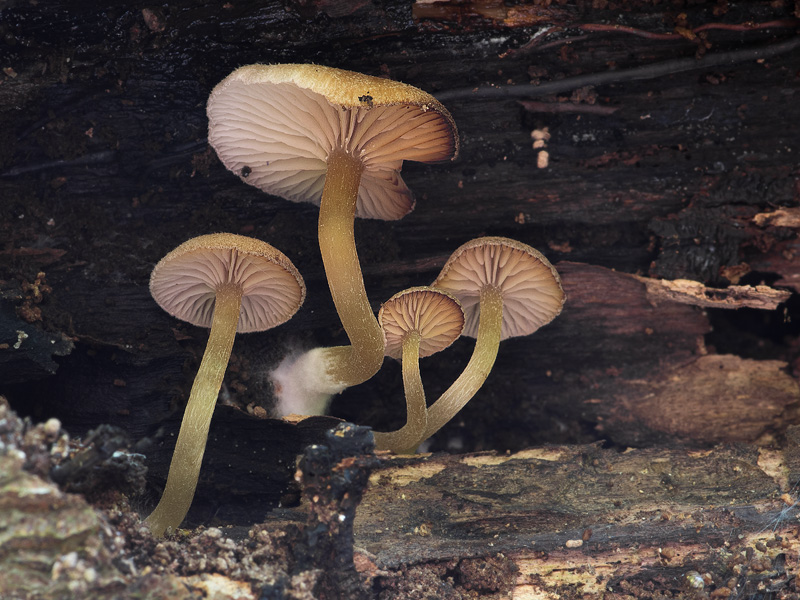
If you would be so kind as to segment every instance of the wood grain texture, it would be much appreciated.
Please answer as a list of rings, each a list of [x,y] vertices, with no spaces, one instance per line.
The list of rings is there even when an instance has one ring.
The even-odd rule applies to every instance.
[[[792,516],[795,505],[780,500],[783,471],[793,480],[798,472],[797,450],[776,457],[744,447],[720,447],[705,451],[653,449],[616,452],[593,446],[574,447],[552,446],[507,455],[487,454],[427,457],[392,461],[373,473],[356,520],[356,546],[370,557],[378,569],[392,570],[412,563],[439,563],[479,558],[487,562],[486,571],[500,569],[496,561],[513,561],[517,575],[506,580],[505,594],[490,597],[536,598],[637,597],[670,592],[686,598],[693,590],[686,578],[692,571],[710,574],[700,588],[708,593],[726,586],[731,578],[738,594],[750,594],[771,577],[778,581],[797,572],[800,545]]]
[[[354,229],[373,308],[407,286],[430,284],[454,248],[479,235],[505,235],[539,248],[561,272],[568,298],[563,315],[533,336],[504,341],[490,379],[462,413],[430,442],[432,450],[517,452],[548,443],[581,447],[603,441],[615,449],[635,446],[671,457],[680,443],[706,450],[721,442],[785,444],[790,427],[798,422],[798,242],[792,214],[799,202],[796,124],[800,119],[795,6],[789,2],[700,2],[675,6],[645,2],[591,3],[418,2],[175,2],[154,6],[111,7],[97,2],[8,2],[0,11],[0,390],[18,411],[42,420],[55,415],[76,435],[109,421],[138,438],[155,438],[149,485],[156,496],[169,448],[164,436],[175,430],[208,333],[177,322],[155,306],[146,288],[151,268],[163,255],[192,236],[218,231],[253,235],[284,251],[307,279],[308,301],[292,321],[274,331],[237,337],[218,416],[200,521],[233,499],[224,517],[235,523],[258,522],[285,494],[288,459],[270,425],[243,413],[265,414],[274,404],[269,372],[290,350],[346,342],[328,293],[316,240],[317,209],[266,196],[227,172],[207,145],[206,97],[214,85],[240,65],[258,62],[314,62],[402,80],[444,98],[462,133],[461,156],[454,164],[404,166],[404,178],[417,197],[416,210],[399,222],[358,221]],[[399,366],[388,359],[378,377],[335,398],[333,415],[384,431],[400,427],[404,414]],[[460,374],[474,343],[462,338],[446,351],[420,364],[428,398],[436,398]],[[699,282],[698,295],[653,292],[683,280]],[[259,459],[230,470],[235,441]],[[768,308],[720,309],[713,302],[745,304],[742,295]],[[736,62],[711,62],[711,58],[737,51]],[[571,536],[587,521],[569,517]],[[707,467],[720,478],[730,475],[715,463]],[[284,431],[294,445],[308,438]],[[552,529],[548,545],[564,546]],[[477,528],[476,539],[497,531]]]

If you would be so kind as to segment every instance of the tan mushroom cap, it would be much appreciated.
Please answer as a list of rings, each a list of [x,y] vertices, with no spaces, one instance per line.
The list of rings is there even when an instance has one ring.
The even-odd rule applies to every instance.
[[[458,150],[458,135],[451,114],[432,96],[407,84],[324,66],[301,64],[264,65],[257,64],[238,68],[215,87],[208,99],[209,141],[224,164],[244,181],[269,193],[293,201],[319,204],[324,184],[327,158],[335,148],[340,148],[362,160],[364,166],[356,211],[356,216],[389,220],[401,218],[414,208],[413,196],[400,176],[403,161],[437,162],[455,158]]]
[[[305,300],[305,286],[299,272],[285,255],[267,243],[251,238],[233,234],[219,233],[199,236],[183,243],[161,259],[151,274],[150,291],[157,303],[172,316],[201,327],[211,328],[216,290],[227,284],[242,285],[242,299],[237,332],[242,333],[267,330],[289,320]]]
[[[527,335],[553,320],[561,312],[565,299],[558,272],[541,253],[526,244],[504,237],[483,237],[468,242],[455,251],[432,286],[448,291],[460,300],[466,316],[464,335],[477,338],[479,315],[479,305],[481,289],[486,286],[493,286],[501,291],[503,299],[503,318],[501,339]]]
[[[420,357],[426,357],[447,348],[460,336],[464,327],[465,319],[459,301],[449,293],[429,287],[414,287],[397,293],[381,306],[378,318],[384,332],[386,343],[385,355],[399,360],[402,355],[403,338],[412,330],[420,334]]]

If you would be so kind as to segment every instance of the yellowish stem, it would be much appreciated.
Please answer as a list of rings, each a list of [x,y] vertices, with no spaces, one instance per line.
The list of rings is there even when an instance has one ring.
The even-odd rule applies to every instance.
[[[403,378],[407,407],[407,423],[400,429],[390,433],[374,432],[376,450],[389,450],[399,454],[413,453],[422,440],[425,433],[427,421],[427,405],[419,368],[420,334],[416,331],[410,331],[403,340],[402,367]]]
[[[345,387],[359,384],[371,378],[380,368],[384,355],[384,340],[382,332],[367,297],[354,239],[354,220],[359,187],[363,166],[360,160],[341,150],[334,150],[328,159],[326,179],[320,205],[318,231],[321,254],[332,297],[343,326],[352,345],[326,349],[330,377]]]
[[[470,361],[460,376],[440,397],[428,410],[427,428],[421,442],[434,434],[457,414],[483,385],[493,366],[497,355],[501,335],[503,311],[503,299],[499,290],[491,285],[481,290],[479,324],[476,342]]]
[[[241,285],[228,284],[217,290],[213,318],[208,343],[191,391],[184,415],[171,462],[165,489],[157,507],[146,521],[154,535],[161,536],[178,528],[188,512],[195,492],[207,439],[210,423],[231,352],[238,324],[242,294]]]

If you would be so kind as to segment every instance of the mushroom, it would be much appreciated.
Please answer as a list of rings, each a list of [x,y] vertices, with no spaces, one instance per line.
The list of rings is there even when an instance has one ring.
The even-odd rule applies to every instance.
[[[412,453],[423,439],[427,423],[427,405],[419,368],[419,358],[429,356],[446,348],[461,335],[465,321],[464,314],[457,299],[447,292],[429,287],[414,287],[395,294],[380,309],[378,318],[386,338],[386,355],[401,361],[407,408],[407,422],[401,429],[389,433],[374,432],[376,450],[391,450],[397,453]]]
[[[399,174],[404,160],[435,162],[456,158],[459,140],[452,116],[435,98],[418,89],[402,83],[338,69],[309,64],[253,65],[238,68],[214,88],[208,100],[209,141],[225,166],[249,184],[292,201],[307,201],[320,205],[318,228],[321,255],[333,300],[351,345],[313,350],[286,367],[281,387],[299,386],[302,393],[322,392],[327,397],[370,378],[381,366],[384,355],[384,337],[367,298],[354,239],[354,217],[399,219],[412,210],[415,201]]]
[[[211,419],[237,331],[241,333],[267,330],[290,319],[305,299],[305,287],[299,272],[285,255],[265,242],[239,235],[220,233],[199,236],[182,244],[162,258],[151,274],[150,291],[157,303],[172,316],[198,326],[210,328],[209,339],[187,403],[172,459],[164,492],[156,508],[145,520],[154,534],[160,536],[180,526],[191,504],[197,483]]]
[[[456,250],[447,261],[433,286],[451,293],[461,301],[466,318],[464,335],[477,338],[471,359],[462,374],[428,409],[428,422],[424,439],[430,437],[458,413],[484,383],[496,359],[500,341],[506,338],[531,334],[560,314],[565,298],[558,273],[542,254],[526,244],[504,237],[483,237],[468,242]]]

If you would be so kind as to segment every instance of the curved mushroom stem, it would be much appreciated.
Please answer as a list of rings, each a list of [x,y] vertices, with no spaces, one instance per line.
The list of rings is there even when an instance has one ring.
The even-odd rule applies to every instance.
[[[384,359],[384,341],[383,334],[368,300],[355,244],[354,225],[356,205],[363,166],[360,160],[338,148],[328,158],[328,169],[320,205],[318,231],[321,254],[332,297],[343,326],[352,345],[325,349],[328,360],[328,372],[331,378],[345,388],[369,380],[379,369]]]
[[[420,441],[424,441],[434,434],[457,414],[483,385],[493,366],[498,352],[501,336],[503,312],[503,299],[500,290],[493,286],[487,286],[481,290],[478,334],[472,356],[467,366],[458,378],[428,410],[428,422],[425,434]]]
[[[211,420],[233,345],[239,319],[242,294],[241,285],[228,284],[217,290],[212,323],[208,342],[188,400],[172,458],[165,488],[157,507],[145,520],[154,535],[161,536],[176,529],[184,519],[191,505],[197,484]]]
[[[374,437],[377,450],[389,450],[399,454],[408,454],[413,453],[422,440],[425,433],[427,422],[427,405],[419,368],[420,333],[411,330],[403,339],[402,370],[407,407],[406,424],[399,430],[392,432],[374,432]]]

